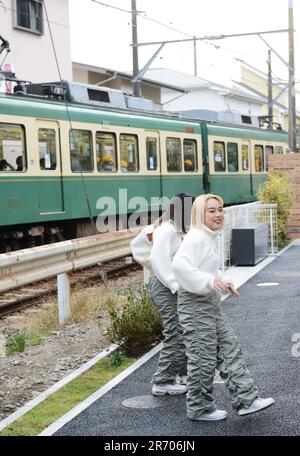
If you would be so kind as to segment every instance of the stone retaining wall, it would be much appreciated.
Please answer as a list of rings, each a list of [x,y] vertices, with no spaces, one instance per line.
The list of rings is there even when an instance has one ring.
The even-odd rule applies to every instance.
[[[269,172],[273,172],[278,171],[282,172],[289,180],[291,184],[291,188],[294,196],[294,202],[291,211],[291,215],[288,224],[288,236],[292,239],[300,238],[300,153],[294,153],[296,154],[276,155],[269,155],[268,159],[269,167]]]

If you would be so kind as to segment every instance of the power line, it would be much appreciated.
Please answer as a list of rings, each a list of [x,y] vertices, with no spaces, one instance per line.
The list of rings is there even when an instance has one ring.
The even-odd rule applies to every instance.
[[[126,10],[119,7],[117,7],[113,5],[107,4],[103,2],[101,2],[97,0],[90,0],[90,1],[101,5],[107,7],[118,10],[122,12],[125,12],[131,14],[133,13],[129,10]]]
[[[205,40],[201,40],[203,44],[212,46],[216,49],[235,55],[237,55],[253,59],[261,64],[265,64],[265,61],[256,57],[252,55],[247,54],[215,44]],[[142,12],[137,11],[137,13],[141,19],[147,20],[153,22],[171,30],[194,39],[194,35],[192,35],[169,25],[147,15],[147,13],[144,15],[138,14]],[[90,0],[92,2],[124,12],[128,14],[132,14],[132,11],[123,9],[97,0]],[[275,75],[273,71],[274,76],[278,79],[276,75]]]
[[[86,185],[85,179],[84,179],[82,167],[79,160],[80,169],[80,173],[81,179],[82,184],[88,211],[91,225],[96,235],[96,227],[93,219],[91,205]],[[54,55],[59,77],[61,83],[62,81],[62,77],[60,67],[53,36],[52,30],[50,24],[48,13],[46,5],[46,2],[43,2],[43,5],[48,26],[49,30],[50,38],[54,54]],[[67,99],[64,93],[64,100],[66,111],[67,116],[73,141],[75,144],[74,135],[74,131],[71,119],[68,103]]]

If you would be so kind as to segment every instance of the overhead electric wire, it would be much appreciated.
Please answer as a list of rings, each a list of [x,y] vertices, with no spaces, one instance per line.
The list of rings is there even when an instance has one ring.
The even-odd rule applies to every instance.
[[[85,197],[89,214],[90,221],[93,228],[95,235],[97,232],[93,217],[90,203],[84,178],[81,164],[79,159],[81,180],[83,187]],[[47,10],[46,3],[44,0],[43,4],[45,12],[47,22],[49,29],[50,37],[53,50],[60,81],[63,81],[61,74],[59,63],[55,46],[51,28]],[[67,115],[71,130],[71,134],[73,135],[73,142],[75,145],[75,140],[72,123],[69,110],[68,101],[64,92],[64,99],[66,110]]]
[[[259,59],[252,55],[247,54],[216,44],[210,42],[203,39],[202,43],[208,45],[212,46],[216,49],[235,55],[241,56],[253,59],[261,64],[264,63],[263,59]],[[173,31],[189,37],[193,38],[196,36],[178,29],[162,22],[145,14],[145,15],[138,14],[139,18],[153,22],[158,24]],[[132,11],[123,9],[110,4],[105,3],[98,0],[90,0],[91,2],[96,3],[109,8],[115,9],[128,14],[132,15]],[[276,79],[281,80],[275,74]],[[230,58],[236,59],[234,56]]]

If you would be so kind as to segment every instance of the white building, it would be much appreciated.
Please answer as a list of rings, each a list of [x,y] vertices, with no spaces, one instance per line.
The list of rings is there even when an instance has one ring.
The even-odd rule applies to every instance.
[[[1,0],[0,5],[1,27],[1,35],[9,44],[11,51],[7,56],[1,70],[14,72],[19,79],[35,82],[42,82],[59,80],[59,72],[56,64],[55,53],[56,53],[62,79],[72,80],[72,71],[70,37],[69,14],[69,0],[55,0],[47,1],[45,5],[43,0]],[[50,27],[54,43],[54,49],[51,40],[49,28]],[[3,61],[6,51],[4,50],[1,55],[0,60]],[[48,24],[47,16],[49,20]]]
[[[228,87],[200,78],[171,69],[160,68],[162,69],[151,69],[146,72],[145,77],[149,80],[156,81],[157,83],[173,85],[174,87],[182,89],[185,92],[179,95],[178,90],[167,89],[167,88],[162,89],[162,103],[165,110],[172,111],[190,111],[203,110],[227,113],[237,113],[249,116],[258,116],[262,115],[262,107],[265,99],[257,95],[254,95],[247,90],[241,90]]]

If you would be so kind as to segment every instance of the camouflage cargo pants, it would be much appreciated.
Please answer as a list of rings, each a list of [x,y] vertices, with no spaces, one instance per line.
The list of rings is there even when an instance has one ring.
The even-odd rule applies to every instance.
[[[186,363],[185,346],[183,340],[183,332],[179,323],[177,305],[177,293],[172,294],[170,290],[166,287],[155,277],[151,277],[149,284],[149,292],[152,300],[156,306],[160,314],[163,324],[163,334],[164,338],[163,342],[163,346],[160,352],[159,360],[157,368],[152,378],[152,383],[157,384],[170,383],[174,383],[177,375],[186,375]]]
[[[237,338],[222,311],[220,293],[214,290],[207,296],[196,295],[180,289],[178,293],[178,303],[179,319],[184,331],[184,341],[186,346],[188,378],[188,391],[186,396],[188,417],[195,420],[203,413],[215,410],[214,400],[212,395],[214,377],[216,368],[220,371],[220,375],[231,393],[232,406],[237,409],[243,405],[248,407],[257,396],[258,392],[248,370]]]

